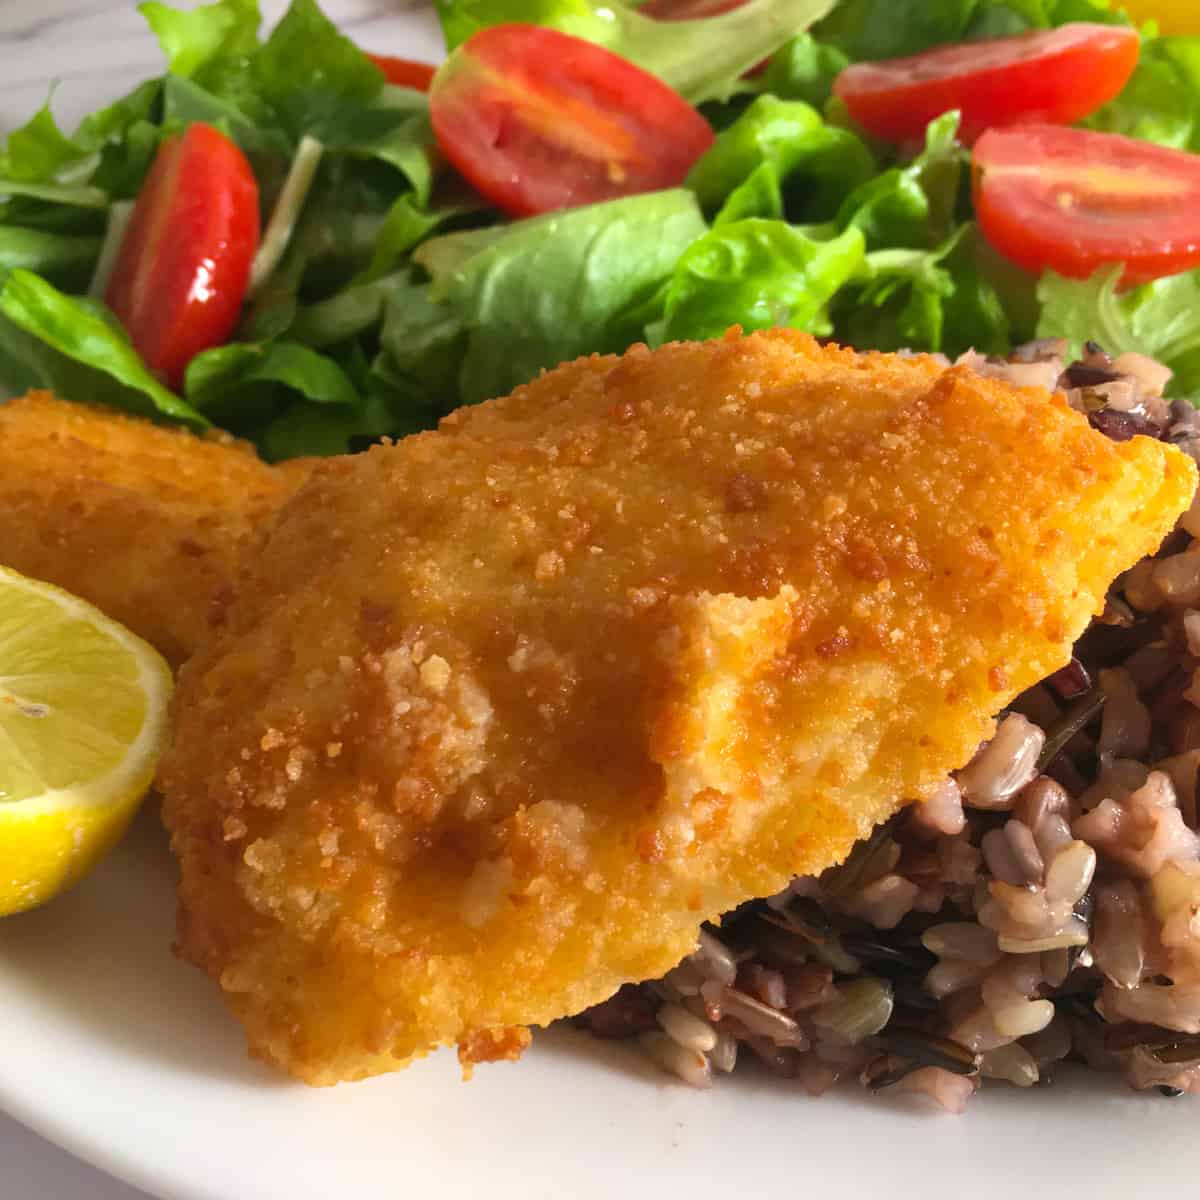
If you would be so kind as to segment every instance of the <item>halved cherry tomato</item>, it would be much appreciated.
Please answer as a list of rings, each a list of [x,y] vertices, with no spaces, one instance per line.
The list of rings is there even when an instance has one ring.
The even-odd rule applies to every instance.
[[[844,70],[835,81],[834,92],[846,105],[851,116],[872,134],[893,143],[921,139],[928,121],[952,109],[962,110],[961,140],[970,145],[987,128],[1034,121],[1069,125],[1096,110],[1120,92],[1138,63],[1140,36],[1132,28],[1073,22],[1049,31],[1037,31],[1017,36],[941,47],[907,58],[856,64]]]
[[[429,90],[436,68],[430,64],[397,57],[367,53],[367,57],[382,71],[388,83],[425,92]]]
[[[187,364],[196,353],[225,342],[238,319],[258,241],[260,220],[257,182],[244,155],[230,139],[211,126],[199,122],[163,142],[140,191],[116,259],[106,299],[148,365],[178,387]]]
[[[980,226],[989,242],[1005,256],[1034,273],[1049,268],[1069,277],[1084,278],[1103,266],[1124,261],[1127,267],[1121,281],[1127,286],[1200,266],[1200,156],[1117,135],[1046,125],[1029,125],[987,132],[975,146],[973,167],[975,206]]]
[[[713,141],[713,131],[701,115],[671,88],[633,64],[592,43],[547,28],[509,23],[482,29],[460,46],[437,74],[430,95],[430,117],[440,146],[447,159],[488,199],[511,215],[529,215],[677,185]]]

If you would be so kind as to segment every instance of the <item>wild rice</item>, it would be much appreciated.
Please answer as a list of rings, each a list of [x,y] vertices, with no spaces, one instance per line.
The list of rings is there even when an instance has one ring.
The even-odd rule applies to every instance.
[[[628,987],[581,1019],[602,1036],[638,1036],[646,1053],[666,1071],[700,1088],[748,1056],[815,1096],[851,1075],[872,1091],[915,1092],[959,1112],[984,1078],[1026,1087],[1051,1081],[1055,1064],[1070,1059],[1122,1074],[1131,1086],[1177,1096],[1200,1089],[1200,500],[1162,549],[1119,579],[1068,665],[1017,699],[967,766],[875,832],[840,867],[795,882],[779,896],[745,906],[702,933],[696,950],[657,984]],[[1168,439],[1200,461],[1200,413],[1184,402],[1163,400],[1166,370],[1140,355],[1109,356],[1092,345],[1078,363],[1064,364],[1065,344],[1051,340],[1020,348],[1008,364],[970,357],[986,373],[1057,385],[1094,426],[1120,441],[1139,432]]]
[[[710,1062],[703,1053],[685,1048],[665,1033],[648,1032],[639,1035],[639,1043],[646,1054],[658,1065],[684,1082],[694,1087],[705,1088],[712,1086],[712,1074]]]
[[[711,1052],[717,1044],[718,1036],[712,1025],[707,1021],[695,1015],[680,1005],[672,1003],[664,1003],[656,1014],[656,1018],[663,1031],[677,1043],[687,1049],[703,1053]]]

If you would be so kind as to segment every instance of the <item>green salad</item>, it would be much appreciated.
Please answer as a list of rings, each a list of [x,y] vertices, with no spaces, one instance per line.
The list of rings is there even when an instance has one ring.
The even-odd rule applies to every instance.
[[[298,0],[264,37],[256,0],[220,0],[188,12],[149,2],[140,8],[163,47],[168,69],[64,133],[47,107],[9,135],[0,157],[0,392],[40,387],[199,428],[214,424],[252,440],[268,459],[342,452],[433,425],[454,407],[505,393],[544,369],[579,355],[782,324],[865,348],[1004,354],[1031,337],[1058,337],[1152,355],[1174,369],[1173,395],[1200,394],[1200,226],[1189,243],[1185,215],[1158,237],[1156,269],[1125,271],[1123,246],[1146,253],[1134,203],[1100,214],[1126,240],[1083,277],[1071,238],[1050,230],[1040,270],[1017,262],[988,228],[957,108],[932,118],[918,138],[886,139],[869,134],[836,81],[847,68],[962,44],[986,54],[994,39],[1081,22],[1120,28],[1130,22],[1096,0],[785,0],[644,6],[569,0],[438,0],[449,61],[430,93],[389,81],[390,67],[343,37],[312,0]],[[699,113],[699,151],[664,185],[515,218],[530,190],[491,159],[514,111],[543,141],[527,139],[519,166],[548,196],[599,142],[623,147],[632,172],[662,173],[672,147],[629,140],[619,98],[592,102],[602,79],[572,95],[514,93],[501,66],[485,62],[481,34],[512,24],[556,31],[620,57]],[[145,322],[168,323],[161,288],[179,287],[178,248],[219,209],[216,199],[188,211],[186,188],[155,213],[146,192],[168,193],[182,135],[200,122],[240,149],[257,195],[252,264],[234,290],[220,334],[170,327],[154,336],[174,340],[175,368],[146,359]],[[1151,25],[1138,31],[1136,66],[1116,95],[1080,122],[1088,129],[1178,151],[1200,152],[1200,38],[1160,37]],[[1148,193],[1191,213],[1200,187],[1177,154]],[[1091,161],[1058,157],[1052,145],[1035,174],[1065,208],[1054,171],[1087,175]],[[1008,222],[1038,241],[1039,220],[1013,209]],[[625,158],[605,162],[612,188],[626,186]],[[208,257],[209,292],[227,286]],[[192,280],[190,313],[208,295]]]

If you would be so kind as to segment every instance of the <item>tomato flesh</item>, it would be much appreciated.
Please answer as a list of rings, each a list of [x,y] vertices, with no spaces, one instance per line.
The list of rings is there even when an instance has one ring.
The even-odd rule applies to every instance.
[[[1200,156],[1116,135],[1049,125],[1031,125],[987,132],[976,144],[973,157],[973,180],[976,214],[985,237],[1000,253],[1034,273],[1049,268],[1072,278],[1086,278],[1103,266],[1124,262],[1123,284],[1128,286],[1200,266]]]
[[[258,185],[243,153],[229,138],[211,126],[197,123],[163,142],[140,191],[120,246],[105,299],[149,367],[178,388],[187,364],[198,352],[226,342],[238,319],[259,237]]]
[[[929,121],[954,108],[962,111],[961,140],[971,145],[986,129],[1027,122],[1069,124],[1078,121],[1115,97],[1127,82],[1138,62],[1141,39],[1133,28],[1073,22],[1052,30],[936,48],[914,57],[855,64],[841,72],[833,88],[853,118],[874,136],[897,143],[920,140]]]
[[[406,87],[423,92],[428,92],[436,71],[436,67],[423,62],[390,56],[368,53],[367,57],[381,70],[389,84]]]
[[[550,29],[525,25],[498,25],[479,31],[458,48],[438,72],[430,94],[430,117],[440,148],[452,165],[490,201],[513,216],[525,216],[682,184],[692,165],[713,142],[713,131],[701,115],[672,89],[631,63],[594,44]]]

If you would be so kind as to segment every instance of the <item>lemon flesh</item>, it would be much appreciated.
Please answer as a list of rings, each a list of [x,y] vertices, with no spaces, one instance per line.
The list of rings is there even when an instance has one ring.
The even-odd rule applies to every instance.
[[[121,836],[150,785],[164,739],[172,680],[169,668],[154,649],[90,605],[54,587],[0,568],[0,916],[34,907],[76,882]]]

